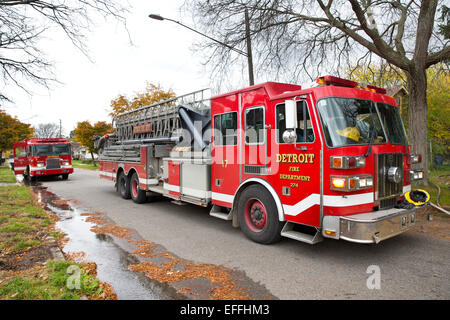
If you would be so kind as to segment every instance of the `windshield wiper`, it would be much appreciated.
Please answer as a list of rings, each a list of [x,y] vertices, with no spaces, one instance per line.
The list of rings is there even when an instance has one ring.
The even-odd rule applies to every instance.
[[[375,139],[375,136],[377,132],[375,124],[373,112],[371,111],[372,128],[372,129],[370,132],[370,139],[368,149],[364,156],[366,158],[370,156],[372,147]]]

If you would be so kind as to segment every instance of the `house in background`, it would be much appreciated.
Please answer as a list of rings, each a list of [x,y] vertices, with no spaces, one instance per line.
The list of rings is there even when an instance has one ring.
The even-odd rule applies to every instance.
[[[386,89],[387,91],[386,95],[391,96],[395,99],[397,104],[400,108],[400,112],[403,117],[405,111],[407,110],[404,110],[405,106],[406,108],[408,96],[408,92],[404,85],[396,85]]]
[[[72,158],[76,160],[92,160],[91,154],[82,146],[81,146],[79,142],[73,141],[71,143],[72,154]],[[94,159],[98,159],[98,155],[94,153]]]

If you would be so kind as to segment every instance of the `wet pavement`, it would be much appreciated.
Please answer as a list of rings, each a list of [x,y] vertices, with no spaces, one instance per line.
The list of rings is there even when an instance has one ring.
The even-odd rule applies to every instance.
[[[59,179],[41,179],[43,186],[64,199],[69,199],[74,207],[89,209],[91,213],[103,213],[101,217],[113,222],[117,229],[95,226],[97,233],[110,235],[115,244],[127,252],[133,258],[130,265],[137,274],[145,274],[156,282],[169,284],[167,290],[175,288],[180,294],[192,299],[226,299],[219,289],[210,293],[212,289],[241,288],[252,298],[309,299],[448,299],[450,290],[449,265],[450,258],[449,241],[430,232],[418,230],[406,233],[373,246],[363,245],[343,241],[327,240],[312,246],[288,239],[284,239],[278,243],[270,246],[263,246],[247,240],[240,230],[232,227],[228,222],[208,216],[208,210],[193,205],[177,206],[168,201],[160,200],[139,204],[124,200],[116,193],[111,182],[98,178],[98,172],[77,169],[66,182]],[[381,289],[373,290],[367,287],[368,266],[379,265],[381,272]],[[131,230],[131,238],[117,238],[114,233],[124,230]],[[129,240],[138,241],[138,235],[147,240],[141,247]],[[133,259],[138,259],[140,264],[133,264]],[[187,278],[195,274],[197,278]]]
[[[151,280],[140,273],[133,272],[128,269],[130,265],[138,263],[138,260],[131,255],[117,244],[111,236],[103,234],[98,234],[90,231],[91,227],[96,224],[86,222],[87,216],[81,216],[85,210],[71,206],[68,202],[62,201],[54,194],[48,191],[38,182],[33,182],[31,187],[36,195],[39,202],[44,205],[45,209],[57,215],[61,219],[56,223],[56,227],[61,231],[66,234],[69,240],[64,247],[63,252],[68,255],[73,254],[82,253],[82,261],[95,262],[97,265],[97,272],[99,280],[106,282],[112,285],[119,299],[134,300],[177,299],[182,298],[164,286]]]
[[[47,181],[46,177],[37,181],[24,181],[24,184],[30,186],[35,194],[38,201],[45,209],[57,215],[59,219],[56,223],[56,227],[67,236],[68,241],[64,243],[63,253],[76,262],[94,262],[97,266],[97,273],[99,279],[112,285],[119,299],[134,300],[179,299],[247,299],[251,298],[262,299],[277,299],[263,286],[254,282],[246,276],[244,272],[228,269],[221,266],[194,262],[183,259],[167,251],[165,247],[143,239],[133,230],[125,229],[119,226],[100,212],[91,212],[87,209],[80,206],[78,201],[69,199],[65,200],[48,190],[40,181]]]

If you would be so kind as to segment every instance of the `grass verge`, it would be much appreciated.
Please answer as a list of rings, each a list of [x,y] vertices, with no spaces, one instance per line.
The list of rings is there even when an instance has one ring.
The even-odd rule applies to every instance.
[[[72,160],[72,165],[74,168],[78,168],[92,170],[97,170],[99,169],[98,162],[95,167],[91,160],[90,161]]]
[[[16,179],[13,171],[8,167],[0,167],[0,183],[12,183],[16,182]]]
[[[66,299],[75,300],[85,297],[89,299],[117,299],[114,291],[110,285],[99,281],[96,277],[96,263],[76,263],[72,261],[53,261],[54,257],[53,250],[58,250],[55,239],[64,236],[55,229],[56,215],[51,215],[38,205],[30,188],[23,186],[0,186],[0,300],[41,300]]]
[[[109,286],[99,281],[96,277],[95,271],[89,268],[88,265],[74,263],[70,261],[50,261],[44,266],[36,266],[22,272],[18,275],[6,276],[0,283],[0,300],[78,300],[85,297],[91,300],[101,299],[105,297],[107,292],[112,290]]]
[[[446,165],[438,169],[431,169],[429,176],[429,180],[433,183],[439,186],[441,190],[440,201],[440,205],[444,207],[450,207],[450,165]],[[431,184],[427,187],[416,185],[418,186],[413,186],[414,188],[423,189],[430,193],[431,198],[431,202],[436,203],[437,193],[437,188]]]

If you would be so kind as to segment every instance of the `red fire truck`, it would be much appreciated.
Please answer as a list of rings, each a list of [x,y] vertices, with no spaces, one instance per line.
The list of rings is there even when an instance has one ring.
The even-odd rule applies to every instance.
[[[50,175],[62,175],[63,180],[68,179],[69,174],[73,172],[72,164],[71,149],[69,140],[57,138],[46,139],[36,138],[30,138],[16,143],[13,145],[14,155],[14,174],[23,174],[25,178],[34,180],[37,176]]]
[[[411,180],[423,178],[423,170],[413,170],[411,164],[420,162],[420,156],[411,153],[395,98],[386,95],[386,89],[370,86],[362,86],[355,82],[331,76],[317,78],[317,85],[306,89],[298,85],[268,82],[205,99],[203,90],[118,115],[113,121],[114,133],[97,138],[96,145],[100,151],[100,177],[112,180],[122,197],[138,203],[145,202],[148,196],[158,194],[173,199],[175,203],[186,202],[211,208],[210,216],[232,221],[233,227],[239,227],[247,237],[257,242],[267,244],[279,240],[282,236],[313,244],[325,238],[341,239],[361,243],[376,243],[404,232],[431,219],[429,206],[400,208],[405,193],[411,190]]]

